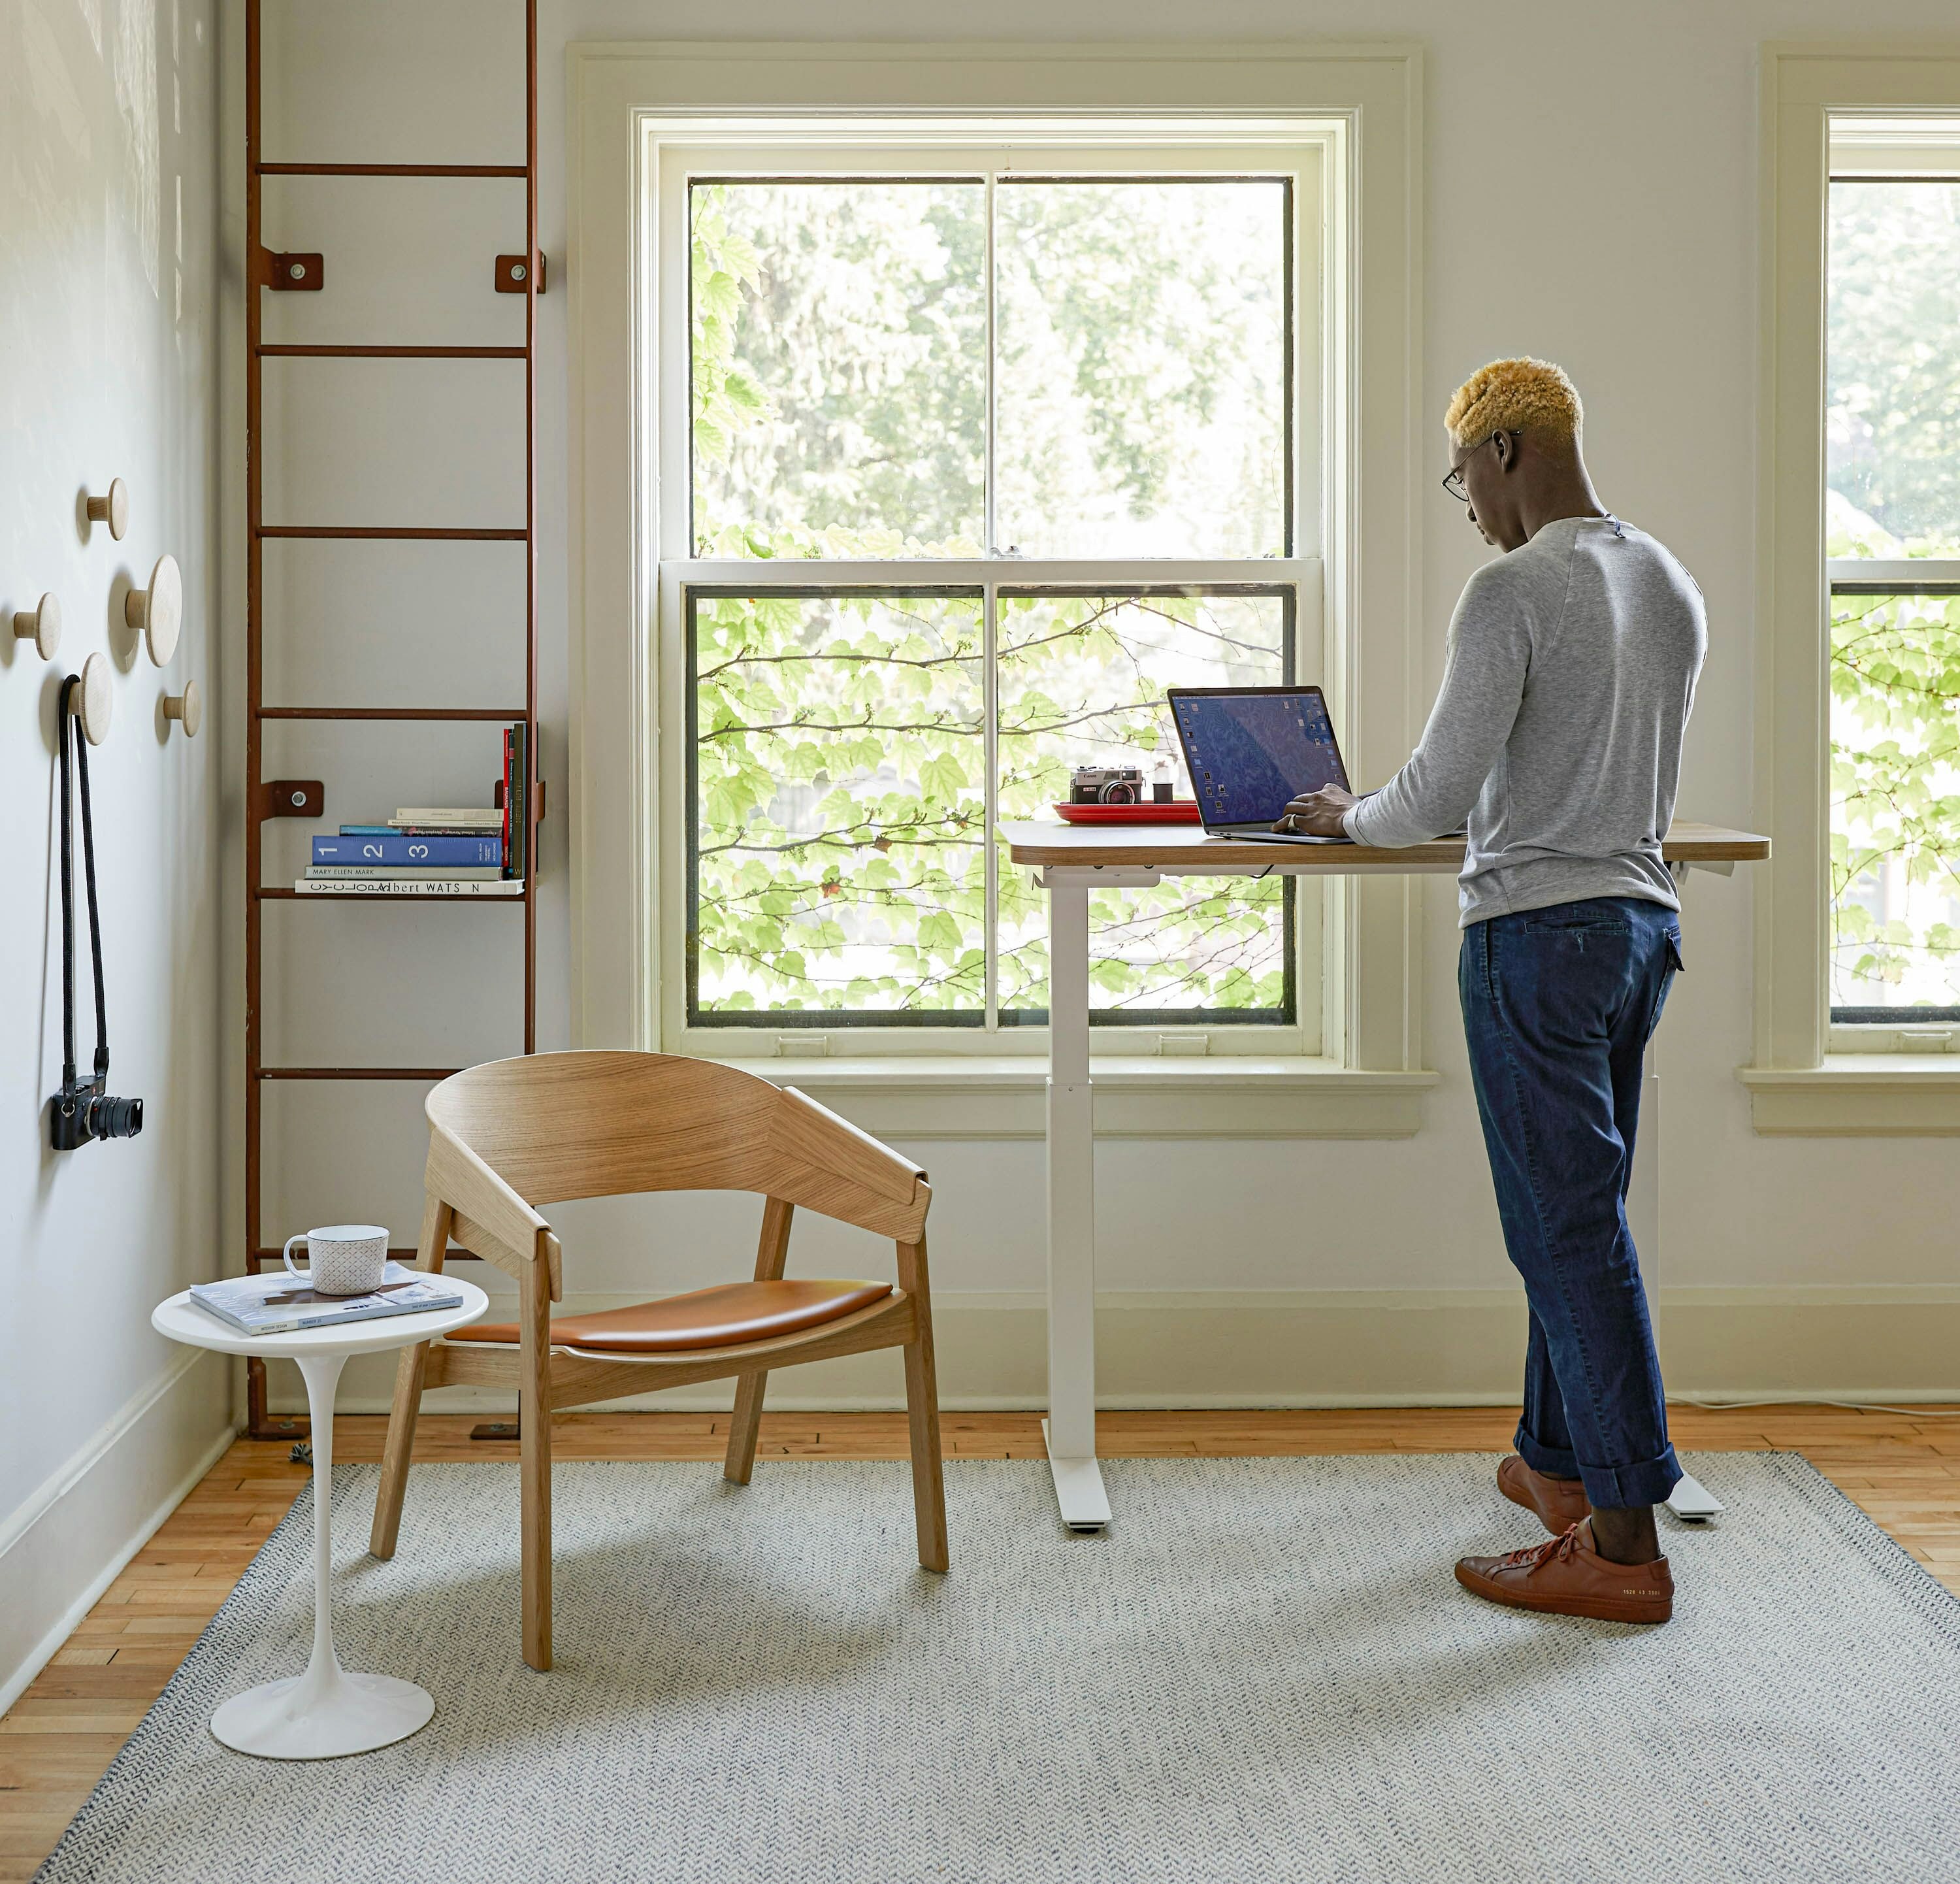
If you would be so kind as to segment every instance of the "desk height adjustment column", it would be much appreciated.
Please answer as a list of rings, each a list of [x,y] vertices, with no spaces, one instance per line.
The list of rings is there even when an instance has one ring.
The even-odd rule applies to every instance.
[[[1045,873],[1050,912],[1050,1071],[1047,1091],[1047,1176],[1049,1313],[1048,1337],[1048,1415],[1042,1429],[1063,1522],[1073,1531],[1097,1531],[1107,1525],[1112,1514],[1096,1457],[1094,1356],[1095,1240],[1093,1099],[1090,1065],[1087,888],[1077,873]]]

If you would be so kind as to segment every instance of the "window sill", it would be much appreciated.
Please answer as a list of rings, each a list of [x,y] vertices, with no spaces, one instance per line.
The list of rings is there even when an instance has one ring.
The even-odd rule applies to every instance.
[[[1421,1129],[1424,1095],[1440,1082],[1435,1071],[1360,1071],[1340,1068],[1322,1059],[1298,1057],[1259,1058],[1236,1055],[1188,1059],[1098,1056],[1092,1061],[1096,1132],[1102,1138],[1166,1139],[1405,1138]],[[893,1056],[886,1058],[721,1060],[780,1084],[796,1086],[876,1135],[902,1140],[1042,1138],[1045,1133],[1047,1061],[1033,1056]]]
[[[1751,1093],[1753,1127],[1759,1135],[1869,1137],[1960,1136],[1960,1055],[1908,1053],[1828,1055],[1821,1066],[1810,1068],[1740,1068],[1737,1075]]]

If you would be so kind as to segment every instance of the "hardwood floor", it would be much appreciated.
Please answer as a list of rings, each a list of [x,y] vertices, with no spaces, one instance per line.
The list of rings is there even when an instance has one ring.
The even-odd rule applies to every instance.
[[[290,1463],[285,1442],[236,1443],[136,1557],[0,1723],[0,1880],[30,1877],[305,1482],[308,1468]],[[1960,1593],[1960,1422],[1924,1411],[1885,1415],[1803,1405],[1736,1410],[1672,1409],[1673,1437],[1685,1450],[1792,1450],[1802,1453],[1956,1593]],[[1098,1419],[1099,1448],[1106,1457],[1289,1455],[1507,1450],[1516,1414],[1498,1408],[1106,1413]],[[555,1425],[552,1447],[559,1459],[718,1459],[725,1442],[726,1415],[596,1413],[563,1415]],[[767,1415],[757,1456],[902,1458],[908,1443],[905,1415],[898,1413]],[[1039,1458],[1038,1415],[953,1414],[943,1419],[948,1456]],[[417,1438],[417,1459],[516,1459],[515,1443],[470,1441],[467,1417],[424,1417]],[[378,1460],[386,1423],[377,1417],[345,1417],[336,1422],[336,1459]]]

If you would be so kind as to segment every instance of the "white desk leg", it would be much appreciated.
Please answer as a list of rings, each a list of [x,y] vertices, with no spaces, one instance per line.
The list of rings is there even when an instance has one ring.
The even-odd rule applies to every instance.
[[[235,1697],[217,1709],[210,1723],[215,1737],[235,1750],[264,1758],[294,1760],[327,1758],[373,1750],[413,1734],[433,1716],[435,1703],[420,1686],[393,1677],[344,1672],[338,1663],[332,1634],[330,1606],[332,1418],[336,1386],[345,1357],[333,1353],[300,1360],[308,1393],[315,1506],[315,1608],[313,1645],[308,1666],[304,1675],[262,1685]]]
[[[1095,1455],[1093,1135],[1089,1044],[1087,889],[1080,885],[1055,883],[1049,887],[1051,1068],[1047,1094],[1046,1134],[1048,1265],[1048,1363],[1049,1411],[1043,1430],[1062,1520],[1071,1529],[1093,1532],[1108,1524],[1111,1513]]]
[[[1643,1065],[1640,1122],[1628,1208],[1652,1320],[1658,1334],[1662,1249],[1661,1224],[1660,1090],[1657,1049],[1650,1043]],[[1669,1507],[1682,1521],[1701,1524],[1725,1508],[1693,1475],[1684,1475],[1676,1484],[1667,1501]]]

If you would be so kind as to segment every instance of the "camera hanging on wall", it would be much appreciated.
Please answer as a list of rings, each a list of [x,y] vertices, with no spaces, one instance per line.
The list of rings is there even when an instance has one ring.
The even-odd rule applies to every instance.
[[[109,1056],[89,780],[84,743],[72,737],[72,693],[81,683],[80,676],[69,675],[62,684],[57,712],[60,775],[60,880],[62,928],[63,1062],[62,1087],[51,1103],[51,1144],[57,1150],[76,1149],[91,1140],[133,1137],[142,1131],[143,1100],[110,1096],[107,1092]],[[85,1081],[77,1079],[75,1046],[72,816],[69,756],[72,742],[79,785],[97,1032],[93,1078]]]

